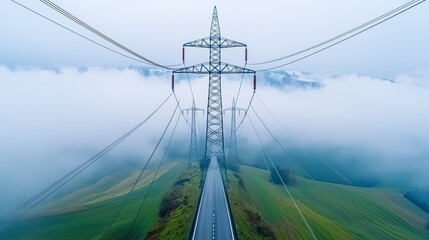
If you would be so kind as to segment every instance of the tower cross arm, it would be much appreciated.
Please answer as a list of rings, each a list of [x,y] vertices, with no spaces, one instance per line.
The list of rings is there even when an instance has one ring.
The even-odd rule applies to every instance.
[[[186,112],[187,113],[190,111],[197,111],[195,112],[199,111],[204,112],[204,110],[199,108],[193,107],[191,108],[184,109],[183,108],[182,113]]]
[[[210,37],[205,37],[207,38],[204,38],[196,40],[183,44],[183,47],[193,47],[206,48],[210,48],[211,46],[210,41]]]
[[[247,45],[243,43],[236,41],[221,37],[219,43],[220,43],[219,46],[221,48],[225,48],[242,47],[247,47]]]
[[[178,73],[183,73],[204,74],[209,74],[215,72],[225,74],[253,74],[257,73],[253,70],[241,67],[227,63],[222,63],[214,68],[210,69],[210,63],[201,63],[203,64],[198,64],[191,66],[186,67],[184,68],[176,69],[173,73],[173,74]]]
[[[245,68],[230,64],[226,63],[221,63],[220,68],[220,72],[223,74],[253,74],[257,73],[253,70]]]
[[[246,112],[246,109],[235,107],[230,107],[232,108],[228,108],[224,109],[224,113],[227,111],[236,111],[241,112],[242,111]]]
[[[234,97],[233,99],[232,106],[233,107],[224,109],[224,114],[227,111],[232,111],[234,115],[235,110],[236,112],[237,110],[240,114],[241,111],[245,111],[243,112],[247,113],[247,110],[242,108],[236,107],[236,102]]]
[[[202,74],[208,74],[210,73],[209,69],[210,67],[209,63],[201,63],[203,64],[198,64],[191,66],[186,67],[174,70],[173,73],[173,74],[178,73],[185,73]]]
[[[215,47],[224,48],[243,47],[247,47],[247,45],[243,43],[225,38],[221,37],[220,37],[219,41],[216,41],[218,45],[219,46],[214,46],[212,41],[211,43],[210,38],[211,37],[206,37],[183,44],[183,47],[189,47],[208,48]]]

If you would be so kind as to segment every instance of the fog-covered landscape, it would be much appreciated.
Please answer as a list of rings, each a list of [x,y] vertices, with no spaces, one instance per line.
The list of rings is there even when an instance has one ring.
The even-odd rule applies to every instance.
[[[397,238],[424,239],[429,236],[429,147],[429,98],[428,33],[424,29],[428,4],[423,3],[371,29],[320,53],[279,68],[269,69],[287,61],[259,64],[257,63],[304,49],[350,29],[406,2],[396,1],[349,3],[334,0],[324,3],[270,1],[263,3],[213,1],[192,9],[193,0],[182,3],[148,2],[55,2],[114,39],[157,62],[172,64],[181,62],[182,43],[207,36],[213,5],[217,6],[222,35],[247,43],[249,62],[243,63],[244,50],[222,50],[222,58],[244,68],[256,70],[256,89],[254,93],[253,75],[235,74],[222,76],[222,121],[226,163],[218,160],[232,217],[238,228],[232,232],[241,239],[344,239]],[[0,48],[0,111],[2,140],[0,146],[0,190],[2,197],[0,207],[0,238],[10,239],[61,238],[74,229],[86,229],[71,235],[71,239],[91,238],[170,239],[188,238],[198,212],[198,202],[207,172],[204,168],[209,78],[203,74],[176,74],[173,93],[171,78],[173,70],[206,61],[208,51],[186,48],[186,62],[170,69],[142,64],[114,53],[40,17],[38,13],[92,39],[98,39],[42,4],[23,0],[19,5],[12,1],[0,3],[0,30],[2,34]],[[57,192],[44,198],[27,212],[13,215],[27,201],[104,149],[142,121],[142,125],[74,178],[59,187]],[[181,111],[191,107],[193,102],[205,112],[196,112],[196,125],[198,161],[188,165],[190,155],[191,111]],[[237,159],[231,157],[231,110],[233,99],[242,110],[236,114]],[[95,222],[93,227],[85,225],[87,221]],[[126,217],[137,213],[136,219]],[[368,224],[372,217],[375,225]],[[241,206],[243,199],[250,199]]]

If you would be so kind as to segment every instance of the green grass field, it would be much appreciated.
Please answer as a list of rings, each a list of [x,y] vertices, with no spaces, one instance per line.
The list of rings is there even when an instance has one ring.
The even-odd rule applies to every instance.
[[[199,198],[201,190],[198,186],[200,181],[201,175],[200,169],[195,167],[196,168],[190,168],[185,171],[170,191],[168,191],[166,195],[174,196],[173,200],[177,202],[177,207],[164,217],[160,218],[156,228],[151,231],[149,239],[178,240],[187,240],[189,237],[196,212]]]
[[[228,172],[229,181],[228,186],[228,194],[230,202],[230,205],[233,216],[234,223],[237,227],[237,234],[239,239],[270,239],[269,235],[275,236],[272,228],[265,219],[261,217],[254,202],[251,197],[245,185],[243,185],[242,179],[239,174],[235,173]],[[263,234],[263,229],[266,229],[268,234]],[[257,216],[252,218],[251,216]],[[257,220],[259,215],[259,221]]]
[[[428,219],[428,215],[406,200],[398,190],[374,188],[364,188],[313,181],[298,177],[298,184],[288,187],[296,202],[318,239],[429,239],[429,233],[424,229],[425,219]],[[272,184],[269,180],[269,172],[261,169],[241,165],[240,172],[248,199],[244,204],[254,211],[259,212],[263,219],[268,222],[274,232],[277,239],[312,239],[310,233],[283,186]],[[248,228],[242,217],[235,217],[240,238],[240,229]],[[232,199],[234,195],[241,194],[233,184],[235,177],[231,175],[232,186],[229,190]],[[232,202],[233,212],[241,212],[237,208],[242,208],[243,204]],[[247,239],[261,239],[261,237],[251,237],[242,235]]]
[[[137,173],[130,172],[127,177],[121,178],[114,174],[103,178],[91,185],[87,186],[47,204],[30,218],[17,222],[6,231],[0,234],[0,239],[101,239],[104,233],[127,198],[126,192]],[[187,161],[176,161],[164,165],[154,183],[135,225],[130,235],[134,238],[144,237],[157,223],[160,203],[165,193],[170,189],[186,167]],[[111,229],[105,236],[106,239],[121,239],[126,235],[148,189],[149,181],[154,177],[154,169],[149,169],[139,183],[134,193],[129,197],[127,202]]]
[[[399,190],[379,188],[364,188],[314,181],[298,177],[298,184],[288,187],[296,202],[318,239],[429,239],[429,234],[424,225],[429,216],[403,197]],[[0,232],[0,239],[104,239],[124,239],[148,189],[148,184],[155,174],[152,169],[147,171],[110,230],[105,232],[127,197],[126,193],[136,176],[136,172],[119,172],[97,180],[68,194],[56,197],[53,201],[43,206],[29,217],[16,223],[4,232]],[[311,235],[283,186],[272,184],[269,180],[269,171],[241,165],[239,173],[229,172],[228,192],[239,239],[311,239]],[[200,191],[198,185],[201,174],[198,169],[186,169],[186,161],[175,161],[164,165],[151,190],[149,196],[135,225],[129,236],[133,239],[143,239],[150,231],[152,239],[187,239],[196,209],[197,201]],[[177,207],[164,218],[159,217],[161,202],[169,195],[174,196],[173,200],[177,200]]]

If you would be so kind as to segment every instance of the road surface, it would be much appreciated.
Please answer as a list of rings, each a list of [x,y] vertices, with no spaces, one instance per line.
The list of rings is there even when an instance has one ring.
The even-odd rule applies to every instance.
[[[234,236],[230,213],[228,207],[220,170],[216,157],[212,157],[210,163],[207,173],[199,206],[196,222],[193,231],[192,240],[234,240]]]

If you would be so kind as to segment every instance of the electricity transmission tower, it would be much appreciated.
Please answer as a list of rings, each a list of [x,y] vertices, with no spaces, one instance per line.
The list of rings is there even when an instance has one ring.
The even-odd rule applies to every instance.
[[[240,108],[236,107],[235,97],[234,99],[233,97],[232,107],[230,108],[225,109],[225,111],[231,111],[231,128],[230,143],[228,157],[228,164],[230,169],[238,170],[238,166],[239,162],[237,150],[236,129],[237,131],[236,124],[236,114],[238,110],[239,115],[241,111],[247,112],[245,111],[247,110]]]
[[[208,93],[207,116],[206,138],[205,145],[205,154],[200,165],[204,168],[208,167],[210,160],[213,156],[216,156],[219,162],[225,164],[224,142],[223,121],[222,99],[221,88],[221,74],[249,74],[253,73],[255,79],[255,71],[230,64],[221,61],[221,49],[225,48],[242,47],[246,48],[245,53],[245,60],[247,63],[247,45],[242,43],[221,37],[221,35],[216,6],[214,7],[210,32],[210,36],[183,44],[183,61],[184,59],[184,51],[185,47],[209,48],[209,62],[186,67],[173,71],[173,81],[175,73],[198,74],[209,74],[209,88]]]
[[[191,109],[189,108],[182,110],[182,113],[185,112],[189,113],[190,110],[191,114],[191,138],[189,155],[189,159],[188,166],[194,165],[194,164],[198,162],[198,150],[197,146],[196,127],[196,111],[200,111],[204,112],[204,110],[195,107],[195,101],[193,100]]]

